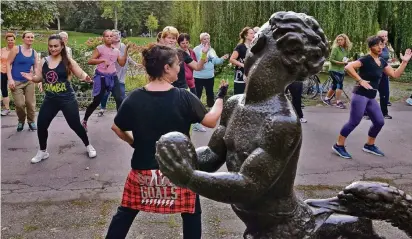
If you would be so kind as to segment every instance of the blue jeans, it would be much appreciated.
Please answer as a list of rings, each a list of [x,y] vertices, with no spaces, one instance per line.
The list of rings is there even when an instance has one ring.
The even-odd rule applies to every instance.
[[[343,88],[344,73],[342,73],[334,71],[329,71],[329,74],[332,79],[332,83],[331,88],[334,92],[337,88],[338,89],[342,90]]]
[[[103,97],[100,104],[101,109],[106,109],[107,102],[110,94],[110,92],[107,92]],[[121,95],[122,100],[124,100],[125,96],[125,83],[119,83],[119,84]]]

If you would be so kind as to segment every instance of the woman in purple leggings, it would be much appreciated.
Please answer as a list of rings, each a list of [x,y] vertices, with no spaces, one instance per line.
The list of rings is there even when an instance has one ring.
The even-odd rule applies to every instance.
[[[380,156],[384,156],[384,153],[375,146],[375,140],[377,136],[384,124],[384,117],[381,111],[378,103],[375,99],[383,71],[387,75],[393,78],[399,78],[404,71],[412,55],[411,49],[406,49],[405,55],[401,55],[402,64],[395,70],[389,65],[383,59],[379,57],[384,47],[384,39],[378,36],[372,36],[367,39],[369,50],[369,54],[357,60],[348,64],[345,68],[348,74],[358,82],[354,88],[352,97],[349,122],[344,125],[340,132],[337,143],[332,147],[333,151],[343,158],[351,159],[351,155],[345,150],[345,141],[348,136],[357,126],[361,122],[365,110],[373,123],[368,132],[368,139],[363,148],[363,151]],[[358,68],[358,74],[356,71]]]

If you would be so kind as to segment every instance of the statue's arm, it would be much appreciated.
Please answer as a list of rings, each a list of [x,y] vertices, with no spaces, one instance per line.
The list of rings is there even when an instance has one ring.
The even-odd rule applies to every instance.
[[[214,172],[218,170],[225,162],[226,156],[226,147],[225,143],[223,139],[226,129],[226,127],[220,124],[213,134],[209,142],[208,146],[200,147],[196,149],[197,156],[199,169],[201,171],[210,172]]]
[[[238,173],[230,172],[221,172],[209,173],[196,170],[189,181],[185,186],[196,193],[216,201],[233,204],[250,202],[260,197],[275,183],[282,174],[283,170],[291,155],[301,143],[301,135],[286,134],[285,130],[275,130],[269,131],[273,134],[270,138],[265,137],[261,140],[268,140],[263,144],[269,146],[255,149],[246,159]],[[279,139],[274,141],[272,139]]]
[[[227,150],[224,140],[224,138],[226,131],[226,127],[231,115],[239,100],[240,96],[233,96],[225,103],[220,122],[220,124],[213,134],[207,146],[200,147],[196,149],[197,156],[199,168],[199,171],[212,172],[216,171],[225,163]]]

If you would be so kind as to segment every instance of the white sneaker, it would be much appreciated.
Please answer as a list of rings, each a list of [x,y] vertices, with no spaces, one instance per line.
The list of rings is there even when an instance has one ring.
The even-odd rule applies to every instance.
[[[307,123],[307,120],[304,118],[300,118],[300,122],[303,123]]]
[[[49,157],[49,153],[48,153],[46,149],[46,151],[38,150],[38,151],[36,155],[36,156],[31,159],[31,163],[33,163],[34,164],[39,162],[43,160],[48,158]]]
[[[86,147],[88,154],[88,156],[91,158],[93,158],[97,156],[97,153],[93,146],[90,144]]]
[[[407,104],[411,106],[412,106],[412,98],[408,98],[406,101]]]

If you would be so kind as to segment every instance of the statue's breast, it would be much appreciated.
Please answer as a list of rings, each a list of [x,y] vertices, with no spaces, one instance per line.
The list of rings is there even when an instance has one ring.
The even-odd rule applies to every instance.
[[[226,133],[224,138],[228,153],[228,159],[230,159],[230,155],[235,154],[236,160],[242,163],[255,149],[259,147],[260,140],[260,136],[264,127],[265,121],[266,123],[267,114],[255,111],[251,108],[243,107],[238,107],[234,112],[227,126]]]

